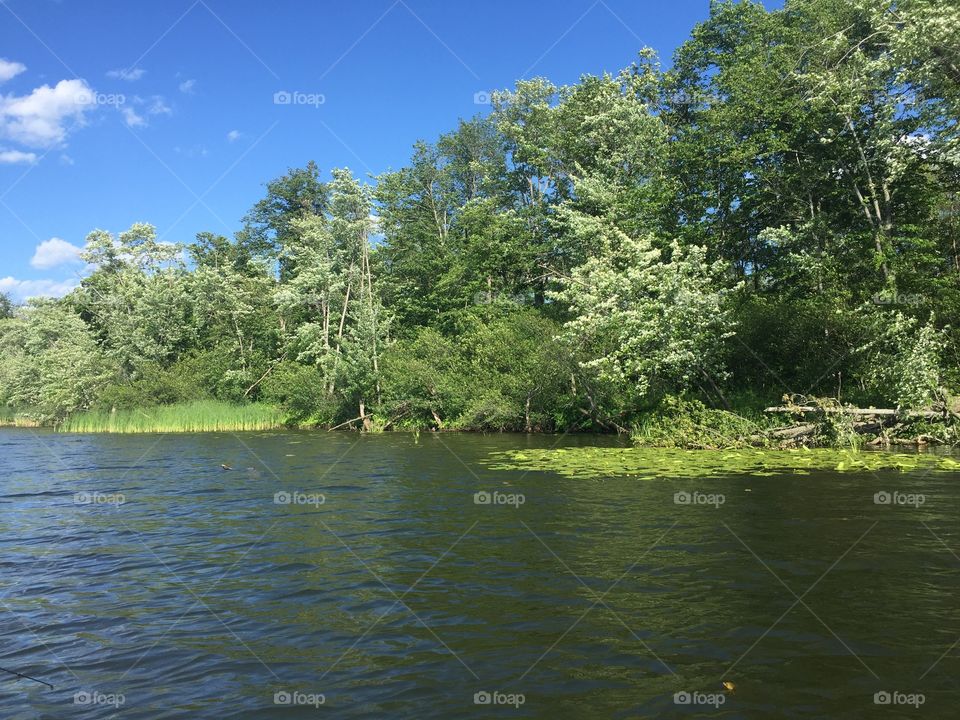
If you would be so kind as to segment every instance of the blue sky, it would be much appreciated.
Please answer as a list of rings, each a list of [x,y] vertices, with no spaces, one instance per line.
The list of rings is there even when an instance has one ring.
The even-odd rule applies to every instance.
[[[346,165],[361,176],[403,166],[416,139],[431,139],[487,107],[475,103],[475,93],[511,86],[517,78],[543,76],[557,83],[574,83],[580,74],[614,71],[631,63],[644,44],[659,50],[665,61],[709,10],[709,0],[558,0],[548,3],[495,0],[357,0],[353,2],[286,0],[167,0],[156,2],[109,0],[0,0],[0,243],[0,289],[19,299],[36,294],[59,294],[72,287],[83,268],[73,260],[87,233],[96,227],[118,233],[138,220],[153,223],[164,240],[187,241],[205,230],[232,236],[246,210],[263,195],[263,183],[313,158],[323,170]],[[298,93],[287,105],[274,102],[276,92]]]

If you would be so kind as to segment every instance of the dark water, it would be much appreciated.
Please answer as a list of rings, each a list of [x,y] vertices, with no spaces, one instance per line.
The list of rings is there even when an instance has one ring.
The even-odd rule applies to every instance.
[[[957,717],[960,658],[960,488],[957,475],[835,474],[693,481],[570,480],[542,473],[490,472],[480,462],[491,450],[552,445],[557,438],[493,436],[376,436],[324,433],[158,436],[67,436],[8,429],[0,433],[0,665],[49,681],[56,689],[9,677],[0,679],[0,718],[496,718],[604,718],[673,717],[789,718]],[[922,506],[875,505],[872,496],[880,490],[924,494]],[[720,507],[676,505],[675,491],[723,493]],[[474,504],[474,492],[523,493],[523,505]],[[325,495],[325,504],[277,504],[275,493],[297,491]],[[888,706],[874,703],[877,692],[897,693]],[[475,704],[479,692],[496,693],[490,704]],[[562,444],[597,443],[597,438],[565,438]],[[675,701],[681,692],[698,693],[688,705]],[[736,683],[735,693],[720,693],[723,679]]]

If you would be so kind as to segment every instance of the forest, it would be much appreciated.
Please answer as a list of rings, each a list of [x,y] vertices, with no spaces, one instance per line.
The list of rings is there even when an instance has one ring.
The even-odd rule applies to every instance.
[[[938,0],[792,0],[773,12],[754,2],[718,2],[666,65],[648,48],[623,70],[559,87],[540,77],[493,94],[490,106],[437,138],[415,143],[407,166],[372,178],[309,161],[270,182],[231,238],[201,231],[192,242],[167,243],[145,222],[115,234],[96,229],[87,236],[83,258],[90,272],[63,298],[0,303],[0,401],[6,421],[90,430],[161,415],[188,428],[198,415],[238,428],[286,425],[330,429],[632,432],[639,442],[660,443],[706,431],[746,437],[771,423],[762,408],[785,403],[933,411],[953,419],[960,377],[960,82],[960,6]],[[955,441],[953,426],[927,431]]]

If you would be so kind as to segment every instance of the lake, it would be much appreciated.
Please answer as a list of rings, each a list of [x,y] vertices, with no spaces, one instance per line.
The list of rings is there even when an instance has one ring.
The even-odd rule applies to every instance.
[[[0,677],[3,718],[496,718],[610,718],[667,717],[784,718],[954,716],[960,667],[960,487],[957,473],[839,472],[691,480],[573,479],[542,472],[491,470],[487,459],[498,450],[617,443],[614,438],[578,437],[294,432],[176,435],[59,435],[44,431],[0,429],[0,613],[0,666],[50,682],[55,689],[12,676]],[[894,502],[877,504],[876,493],[891,493]]]

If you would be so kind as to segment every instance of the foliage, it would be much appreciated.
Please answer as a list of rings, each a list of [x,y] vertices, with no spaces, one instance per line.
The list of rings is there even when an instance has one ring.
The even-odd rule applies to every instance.
[[[663,71],[653,50],[642,48],[636,62],[616,73],[585,76],[566,86],[535,77],[493,94],[490,111],[414,147],[409,163],[368,183],[342,168],[326,173],[312,161],[269,182],[233,239],[203,231],[187,244],[164,241],[144,222],[115,235],[99,229],[89,234],[82,258],[93,271],[62,300],[16,306],[0,295],[0,403],[14,414],[54,423],[88,408],[117,413],[206,401],[270,404],[289,423],[332,427],[629,432],[644,445],[738,446],[753,436],[753,411],[788,392],[896,408],[942,407],[960,383],[960,288],[960,76],[955,49],[960,43],[960,9],[934,0],[791,0],[769,12],[757,1],[716,1]],[[860,436],[839,416],[823,426],[818,441],[843,444]]]
[[[719,362],[721,341],[732,333],[732,322],[712,276],[720,269],[707,263],[704,248],[672,246],[669,260],[649,237],[633,238],[594,218],[573,221],[579,233],[594,236],[601,245],[599,253],[576,269],[555,297],[568,303],[575,317],[565,325],[569,340],[585,345],[589,359],[582,365],[601,381],[618,388],[635,400],[644,400],[688,387],[704,378],[714,381],[725,373]]]
[[[0,320],[12,318],[14,315],[15,306],[8,294],[4,293],[0,293]]]
[[[93,405],[99,393],[115,375],[115,369],[97,344],[92,333],[80,317],[70,307],[54,302],[34,302],[24,310],[21,317],[0,322],[0,398],[5,405],[29,410],[39,421],[59,421],[72,412],[87,409]]]
[[[899,408],[927,407],[935,401],[943,401],[946,395],[942,382],[943,354],[947,346],[947,329],[938,330],[932,323],[920,325],[916,318],[908,318],[899,311],[882,315],[876,321],[879,325],[870,342],[860,349],[867,357],[868,370],[865,379],[874,386],[880,394],[893,400]]]
[[[275,367],[262,385],[261,400],[281,407],[285,413],[284,422],[289,425],[307,426],[332,424],[337,416],[337,406],[331,403],[325,390],[322,374],[317,368],[289,361],[284,361]]]
[[[754,420],[727,410],[709,408],[700,401],[668,396],[656,410],[641,414],[631,435],[634,445],[652,447],[671,447],[697,449],[724,449],[764,444],[762,433],[768,423],[760,419]]]

